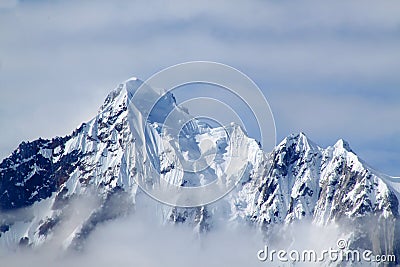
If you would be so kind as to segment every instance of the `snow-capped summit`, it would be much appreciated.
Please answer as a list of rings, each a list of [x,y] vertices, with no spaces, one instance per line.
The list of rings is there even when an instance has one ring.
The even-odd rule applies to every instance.
[[[21,217],[10,215],[0,217],[0,244],[12,248],[21,242],[37,246],[52,239],[56,228],[61,224],[66,215],[71,213],[72,203],[93,194],[97,196],[95,201],[81,200],[88,204],[70,228],[66,229],[62,238],[64,247],[80,247],[98,223],[122,216],[143,203],[156,210],[155,219],[161,222],[182,223],[188,224],[198,231],[212,231],[216,216],[227,223],[240,223],[249,224],[265,232],[274,224],[289,224],[295,221],[308,220],[320,225],[345,221],[358,222],[360,218],[376,217],[383,222],[381,227],[388,227],[385,236],[368,236],[364,239],[379,244],[390,235],[389,249],[393,250],[397,243],[394,238],[398,230],[393,226],[398,218],[398,193],[392,185],[358,158],[346,141],[340,140],[333,146],[323,149],[313,142],[303,133],[289,135],[272,151],[262,151],[257,142],[246,136],[239,126],[232,125],[225,128],[213,128],[195,120],[190,120],[177,140],[170,138],[173,131],[164,124],[167,114],[178,107],[172,94],[150,88],[137,93],[138,88],[145,86],[138,78],[131,78],[122,83],[107,96],[97,115],[91,120],[81,125],[69,135],[48,140],[39,139],[28,143],[22,142],[12,155],[0,162],[0,211],[7,212],[21,208],[34,211],[32,216]],[[230,194],[213,204],[196,208],[180,208],[167,206],[152,200],[138,188],[135,178],[150,168],[156,169],[161,178],[168,182],[182,187],[203,185],[225,176],[224,169],[227,152],[233,147],[238,154],[246,150],[246,167],[238,185]],[[212,152],[216,155],[209,167],[192,176],[184,175],[179,165],[179,156],[173,152],[173,146],[180,146],[183,151],[182,156],[192,160],[201,152]],[[189,118],[187,111],[178,109],[178,117]],[[235,140],[230,143],[225,134],[227,130]],[[151,186],[155,177],[143,176]],[[148,110],[148,114],[140,114],[141,108]],[[137,147],[146,147],[145,154]],[[141,128],[139,118],[145,122]],[[149,99],[158,101],[153,105]],[[375,245],[377,252],[381,246]]]
[[[340,139],[335,143],[334,147],[338,149],[343,149],[349,151],[347,152],[351,152],[354,153],[349,144],[346,140],[342,139]]]

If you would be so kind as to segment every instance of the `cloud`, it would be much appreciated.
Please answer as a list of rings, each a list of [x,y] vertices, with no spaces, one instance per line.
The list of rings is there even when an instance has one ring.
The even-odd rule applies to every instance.
[[[259,262],[256,253],[266,245],[273,249],[296,249],[300,251],[304,249],[313,249],[317,251],[331,247],[335,248],[336,239],[343,233],[336,225],[321,227],[304,222],[285,227],[276,225],[272,232],[277,234],[263,239],[263,235],[257,230],[245,225],[239,225],[224,221],[215,224],[211,232],[199,235],[188,225],[181,224],[173,225],[168,223],[162,224],[156,217],[153,209],[138,206],[134,214],[100,224],[96,228],[87,239],[82,252],[59,250],[63,240],[59,238],[54,239],[44,246],[32,249],[20,249],[16,251],[0,252],[3,266],[23,266],[28,265],[33,267],[68,266],[89,266],[104,267],[112,265],[119,266],[146,266],[150,267],[163,266],[173,266],[177,267],[190,265],[194,267],[213,266],[275,266],[276,262]],[[54,237],[61,237],[67,230],[63,228],[82,218],[82,214],[76,212],[55,230]],[[74,207],[81,211],[87,209],[87,204],[81,201],[75,203]]]
[[[0,2],[0,10],[3,9],[8,9],[15,8],[17,5],[17,0],[5,0]]]
[[[153,209],[136,207],[134,214],[99,224],[86,241],[83,251],[66,251],[62,250],[63,243],[77,221],[82,222],[82,216],[86,216],[84,211],[90,206],[84,198],[71,205],[71,212],[68,217],[64,217],[61,225],[56,227],[49,242],[40,247],[29,249],[20,248],[15,251],[0,251],[3,266],[24,266],[28,264],[33,267],[68,266],[108,266],[112,265],[123,266],[185,266],[189,263],[193,266],[202,266],[206,263],[210,266],[220,266],[226,264],[230,266],[254,266],[258,263],[255,254],[258,248],[262,246],[261,235],[256,235],[256,231],[246,227],[234,229],[224,228],[214,229],[215,231],[199,236],[190,226],[181,224],[173,225],[168,223],[162,224]],[[240,249],[241,253],[236,252]]]
[[[380,3],[372,1],[338,1],[327,3],[315,1],[294,2],[284,1],[280,2],[268,1],[247,3],[239,2],[215,1],[211,4],[199,2],[194,4],[181,1],[166,3],[161,1],[143,2],[122,1],[117,4],[106,1],[86,2],[75,2],[23,1],[0,11],[0,123],[2,131],[0,143],[0,156],[5,157],[23,140],[31,140],[41,136],[46,138],[70,133],[77,125],[93,117],[108,92],[120,82],[131,76],[136,76],[143,79],[168,66],[189,60],[210,60],[229,64],[244,72],[257,82],[265,93],[275,113],[286,114],[286,110],[293,110],[281,96],[297,96],[303,101],[292,104],[308,117],[295,119],[290,115],[279,115],[278,139],[301,128],[309,128],[307,132],[318,140],[334,140],[340,138],[345,124],[355,130],[350,139],[356,139],[356,133],[376,142],[377,130],[369,130],[367,126],[370,119],[391,118],[396,114],[400,96],[398,89],[400,82],[397,71],[400,67],[399,3],[395,1]],[[320,114],[326,114],[325,104],[343,116],[344,124],[325,122]],[[381,121],[383,125],[381,136],[386,139],[399,129],[395,124]],[[360,107],[360,98],[374,104],[375,113],[365,107]],[[335,109],[334,102],[350,109],[348,113]],[[391,149],[392,144],[381,142],[384,149]],[[361,149],[371,150],[365,141]],[[326,117],[333,118],[333,110]],[[356,99],[352,106],[349,99]],[[361,128],[351,126],[362,124]],[[312,113],[310,106],[316,107]],[[312,128],[310,122],[316,122]]]
[[[206,266],[277,266],[279,262],[275,254],[275,260],[262,262],[257,259],[257,252],[267,246],[271,250],[301,251],[308,250],[314,250],[318,255],[322,255],[322,250],[338,249],[337,244],[338,239],[344,239],[353,249],[357,249],[361,252],[365,249],[376,249],[375,253],[383,252],[367,241],[361,241],[354,236],[354,230],[358,229],[355,233],[367,233],[366,229],[370,229],[380,219],[372,215],[356,222],[340,221],[340,226],[333,222],[327,225],[321,226],[312,223],[311,218],[293,222],[287,225],[271,224],[261,232],[260,225],[249,224],[239,218],[227,220],[230,216],[226,209],[219,205],[209,205],[210,216],[208,220],[211,231],[199,234],[189,223],[172,223],[167,219],[170,208],[146,196],[136,203],[131,212],[112,220],[108,220],[97,224],[84,241],[82,250],[65,250],[68,241],[74,231],[88,219],[94,208],[98,207],[100,196],[88,189],[87,194],[75,197],[61,215],[61,221],[50,232],[50,239],[38,247],[18,247],[13,250],[2,247],[0,254],[2,266],[18,266],[45,267],[58,266],[62,267],[73,266],[81,267],[88,266],[104,267],[111,266],[142,266],[155,267],[159,266],[172,267],[188,266],[199,267]],[[40,215],[40,207],[31,207],[13,212],[14,217],[18,217],[20,221],[29,221],[35,215]],[[385,238],[385,236],[368,236],[363,238]],[[309,262],[303,263],[299,262],[298,266],[310,266]],[[10,238],[10,232],[6,232],[7,237]],[[111,210],[119,208],[110,206]],[[319,263],[311,266],[321,266]]]

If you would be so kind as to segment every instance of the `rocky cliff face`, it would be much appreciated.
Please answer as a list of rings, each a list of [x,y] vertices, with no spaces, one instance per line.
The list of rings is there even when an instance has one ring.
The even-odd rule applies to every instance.
[[[113,219],[134,211],[137,205],[144,205],[150,209],[155,209],[155,219],[164,222],[189,224],[198,232],[211,231],[216,221],[225,221],[229,223],[250,224],[265,233],[275,224],[289,224],[295,221],[308,220],[315,224],[324,225],[334,222],[354,226],[353,245],[357,247],[373,246],[375,250],[389,252],[398,251],[396,238],[398,214],[398,192],[391,180],[373,170],[358,157],[344,140],[340,140],[332,147],[322,148],[311,141],[302,133],[288,136],[271,152],[262,151],[255,140],[249,138],[238,128],[232,127],[236,132],[235,138],[240,139],[248,151],[247,167],[241,181],[231,193],[216,203],[196,208],[181,208],[166,206],[151,199],[139,188],[134,179],[142,165],[151,164],[157,168],[165,180],[183,186],[201,185],[205,181],[213,181],[221,175],[218,170],[223,164],[227,143],[220,129],[194,122],[186,127],[185,141],[187,153],[195,155],[200,149],[196,138],[204,134],[212,138],[219,146],[213,168],[202,173],[202,180],[195,176],[187,178],[182,176],[165,145],[166,136],[159,131],[159,126],[167,112],[175,106],[175,98],[170,94],[165,94],[150,115],[147,125],[149,134],[147,140],[141,140],[153,152],[152,163],[142,159],[135,146],[138,137],[133,135],[128,120],[131,115],[127,104],[141,82],[133,77],[121,84],[107,96],[97,115],[92,120],[83,124],[70,135],[46,140],[41,139],[21,144],[13,153],[0,163],[0,243],[8,247],[20,245],[38,246],[55,238],[53,230],[59,227],[66,228],[61,237],[63,246],[81,248],[86,238],[98,223]],[[363,228],[367,219],[372,217],[383,230],[375,234],[366,235]],[[76,216],[75,203],[86,203]],[[65,218],[76,218],[71,222],[65,223]]]

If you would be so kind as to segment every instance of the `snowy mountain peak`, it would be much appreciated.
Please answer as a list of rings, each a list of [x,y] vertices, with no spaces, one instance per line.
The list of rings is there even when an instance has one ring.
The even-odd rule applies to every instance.
[[[354,152],[351,148],[349,144],[346,140],[342,139],[340,139],[335,143],[334,147],[337,149],[343,149],[349,152],[355,153]]]
[[[287,137],[279,144],[275,150],[282,151],[288,148],[293,148],[297,151],[306,151],[310,150],[312,151],[316,150],[316,151],[320,149],[319,146],[309,139],[304,133],[301,132],[297,134],[292,134]]]
[[[147,87],[138,78],[131,78],[122,83],[107,96],[97,115],[90,121],[83,124],[70,135],[49,140],[40,139],[32,142],[22,143],[14,153],[0,163],[0,211],[22,208],[35,210],[26,218],[0,218],[0,244],[14,248],[21,240],[37,247],[51,239],[56,229],[70,212],[75,200],[84,199],[92,191],[99,198],[82,212],[71,227],[63,231],[64,236],[58,238],[64,241],[63,247],[80,247],[97,224],[122,216],[138,206],[143,205],[148,209],[154,209],[155,219],[164,223],[185,223],[200,231],[209,231],[216,223],[253,225],[266,232],[274,224],[287,224],[299,220],[308,220],[321,225],[344,220],[354,221],[372,216],[395,221],[399,217],[397,192],[386,184],[386,180],[363,163],[354,153],[347,142],[341,139],[332,147],[322,148],[313,142],[303,133],[289,135],[272,151],[262,151],[255,140],[249,138],[239,125],[231,124],[224,128],[215,128],[190,119],[178,141],[170,137],[174,129],[167,128],[165,132],[159,130],[171,110],[176,109],[176,118],[191,118],[189,114],[178,107],[173,94]],[[152,165],[157,171],[157,178],[182,187],[203,185],[218,180],[229,182],[226,172],[228,150],[234,152],[243,159],[244,175],[231,194],[211,205],[193,208],[180,208],[163,205],[148,198],[138,186],[135,180],[140,176],[151,188],[155,180],[147,170]],[[215,157],[210,161],[211,165],[195,175],[184,175],[173,147],[183,147],[183,156],[195,159],[200,152],[214,153]],[[143,118],[144,123],[132,124],[129,117]],[[147,151],[137,149],[140,143]]]
[[[105,110],[116,109],[119,107],[125,106],[126,107],[129,101],[138,88],[143,84],[143,82],[135,77],[131,77],[133,78],[128,79],[124,82],[120,84],[113,90],[109,93],[105,100],[103,104],[100,108],[98,113],[104,112]]]
[[[119,84],[119,86],[110,92],[103,104],[99,109],[98,114],[104,114],[101,116],[118,116],[123,113],[127,113],[128,106],[132,104],[136,106],[138,109],[143,111],[142,115],[147,116],[148,121],[154,123],[152,122],[162,123],[167,115],[175,108],[177,108],[176,104],[176,100],[172,93],[166,92],[162,89],[156,89],[152,88],[136,77],[129,78],[123,83]]]

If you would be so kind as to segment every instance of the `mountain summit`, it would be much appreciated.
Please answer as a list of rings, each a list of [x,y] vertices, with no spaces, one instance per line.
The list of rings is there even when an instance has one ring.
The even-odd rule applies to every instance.
[[[352,243],[356,247],[373,247],[376,252],[388,252],[399,251],[396,238],[398,234],[397,223],[399,216],[398,193],[387,178],[380,175],[363,162],[351,149],[346,141],[340,140],[333,146],[322,148],[310,140],[304,133],[294,134],[287,137],[271,151],[262,151],[257,142],[247,136],[239,128],[232,126],[231,130],[236,131],[234,137],[240,140],[240,149],[247,149],[246,167],[241,180],[231,193],[213,204],[194,208],[179,208],[158,203],[147,196],[137,185],[135,178],[145,166],[155,166],[166,181],[181,186],[196,186],[211,182],[222,176],[227,144],[226,139],[219,128],[213,128],[195,121],[186,126],[183,144],[189,157],[194,156],[202,148],[197,140],[205,135],[219,145],[211,169],[204,170],[199,178],[182,176],[173,156],[168,155],[167,143],[173,145],[159,129],[160,124],[172,108],[176,105],[174,96],[168,93],[162,96],[148,117],[146,140],[139,140],[133,135],[129,122],[129,101],[142,82],[136,78],[131,78],[121,84],[109,94],[95,117],[80,126],[69,135],[48,140],[40,139],[30,142],[24,142],[7,158],[0,163],[0,243],[5,247],[13,248],[19,245],[39,246],[53,239],[57,228],[66,227],[61,237],[63,247],[82,248],[86,239],[99,223],[120,217],[132,212],[140,205],[156,210],[154,218],[162,223],[187,224],[198,232],[212,231],[216,220],[232,224],[247,224],[266,234],[275,225],[288,225],[297,221],[310,221],[318,226],[333,223],[354,225]],[[375,218],[384,231],[374,234],[366,234],[360,230],[365,218]],[[86,203],[74,221],[67,226],[62,222],[73,213],[76,203]],[[152,156],[146,158],[136,150],[134,144],[144,141]]]

